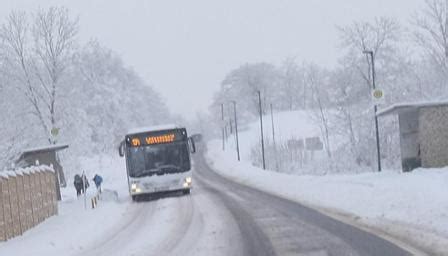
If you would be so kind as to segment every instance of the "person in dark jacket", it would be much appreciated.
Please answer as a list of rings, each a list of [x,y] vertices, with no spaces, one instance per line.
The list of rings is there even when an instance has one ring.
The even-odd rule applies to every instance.
[[[82,179],[80,175],[76,174],[74,178],[74,186],[76,190],[77,194],[77,196],[80,196],[82,191],[83,184]]]
[[[94,182],[96,186],[98,192],[101,193],[101,185],[103,180],[101,176],[97,174],[96,173],[93,179]]]

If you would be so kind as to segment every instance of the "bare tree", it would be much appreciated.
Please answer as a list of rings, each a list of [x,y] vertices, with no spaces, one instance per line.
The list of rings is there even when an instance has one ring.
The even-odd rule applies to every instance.
[[[50,135],[50,131],[57,128],[57,107],[59,97],[58,92],[64,72],[71,60],[71,56],[77,32],[77,20],[70,20],[67,9],[52,7],[47,10],[40,10],[36,13],[33,26],[30,26],[24,12],[12,12],[9,16],[7,22],[2,26],[0,34],[3,44],[3,49],[2,53],[4,61],[10,65],[10,71],[8,74],[18,85],[31,107],[31,112],[37,119],[42,129],[42,137],[46,138],[50,144],[56,144],[56,138]],[[61,184],[65,184],[65,176],[63,172],[58,173]]]
[[[387,60],[389,55],[394,55],[395,47],[395,43],[397,42],[401,32],[399,24],[394,19],[383,17],[375,19],[373,23],[365,22],[355,22],[350,26],[339,28],[340,34],[340,46],[348,51],[346,57],[359,72],[362,76],[368,89],[371,89],[371,81],[370,66],[371,64],[367,55],[363,55],[362,52],[366,50],[372,50],[378,65]],[[364,60],[360,61],[362,57]]]
[[[36,56],[35,62],[33,64],[34,72],[38,80],[37,84],[42,90],[42,95],[41,99],[45,109],[48,114],[46,122],[43,125],[48,131],[57,128],[56,110],[56,106],[58,99],[58,87],[61,87],[60,82],[65,70],[70,63],[73,52],[78,26],[78,21],[70,19],[67,9],[63,8],[52,7],[47,10],[38,10],[33,27],[34,49]],[[50,136],[48,140],[52,143],[56,142],[54,138]]]
[[[49,131],[46,124],[42,110],[40,106],[40,101],[42,97],[36,89],[33,81],[31,69],[32,57],[29,48],[29,26],[24,12],[12,12],[9,16],[6,24],[3,25],[1,29],[1,36],[3,43],[3,50],[4,60],[11,68],[10,72],[7,74],[21,85],[20,89],[21,89],[28,101],[32,106],[34,110],[33,112],[40,122],[45,131]]]
[[[63,8],[53,7],[47,10],[39,10],[35,16],[34,25],[30,27],[25,12],[12,12],[9,16],[7,22],[2,26],[0,34],[4,47],[3,55],[5,56],[4,60],[12,67],[8,75],[14,79],[20,86],[21,90],[32,107],[32,112],[38,119],[44,135],[52,145],[57,141],[50,135],[50,131],[56,127],[57,120],[56,116],[57,112],[56,109],[58,96],[57,91],[66,68],[70,61],[75,39],[77,32],[77,20],[71,20],[68,15],[68,11]]]
[[[226,76],[221,85],[221,91],[217,94],[215,105],[220,105],[225,100],[238,100],[244,110],[241,114],[251,113],[255,116],[258,112],[258,102],[257,91],[261,91],[262,95],[262,99],[263,109],[266,110],[268,105],[275,97],[274,95],[276,91],[272,89],[277,85],[278,77],[278,73],[276,68],[274,65],[266,63],[256,63],[252,64],[245,64],[232,71]]]
[[[420,15],[415,15],[413,23],[416,29],[414,32],[414,37],[415,41],[431,58],[442,70],[446,72],[448,68],[448,0],[425,0],[426,9],[423,9]]]
[[[328,98],[325,81],[326,79],[323,71],[312,65],[307,68],[306,81],[308,84],[308,86],[311,90],[315,107],[317,110],[315,115],[319,121],[319,125],[323,139],[328,158],[332,158],[329,129],[330,131],[329,114],[328,115],[329,106],[325,103],[328,103]]]
[[[283,63],[280,69],[280,79],[279,90],[277,93],[278,97],[276,100],[281,108],[284,109],[294,110],[300,108],[305,108],[307,99],[306,98],[306,87],[304,81],[304,73],[302,68],[298,66],[294,58],[287,58]]]

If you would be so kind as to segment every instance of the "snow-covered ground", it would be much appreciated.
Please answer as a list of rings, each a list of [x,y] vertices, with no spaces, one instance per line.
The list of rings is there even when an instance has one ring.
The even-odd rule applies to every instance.
[[[106,192],[103,199],[99,201],[98,208],[92,210],[90,200],[95,194],[96,190],[92,181],[90,179],[90,185],[86,198],[86,206],[84,203],[84,197],[77,198],[75,190],[73,186],[73,179],[69,176],[68,186],[61,190],[63,199],[59,204],[59,211],[58,215],[50,218],[36,227],[24,233],[24,235],[14,238],[6,242],[0,242],[0,255],[71,255],[83,250],[92,240],[103,235],[105,231],[113,227],[126,214],[129,203],[126,194],[120,196],[115,201],[114,197],[105,198],[107,193],[110,197],[110,194]],[[124,175],[120,173],[124,171],[122,161],[116,161],[112,163],[113,159],[109,157],[106,163],[99,164],[99,158],[89,159],[84,159],[81,161],[88,178],[91,179],[96,172],[104,177],[104,184],[103,189],[111,191],[123,191],[123,185],[126,189],[126,179],[122,182]],[[109,167],[103,170],[104,165]]]
[[[95,193],[94,183],[90,181],[86,205],[84,205],[84,197],[77,198],[73,183],[73,178],[69,177],[69,186],[62,189],[63,199],[59,204],[59,214],[50,218],[22,235],[5,242],[0,242],[0,255],[8,255],[27,256],[40,255],[53,256],[68,255],[73,256],[77,255],[90,256],[131,255],[135,256],[144,255],[235,255],[241,248],[237,246],[235,232],[238,228],[230,212],[197,186],[191,196],[171,197],[153,201],[136,203],[132,202],[128,193],[124,162],[123,158],[107,156],[96,157],[79,159],[80,165],[79,172],[85,171],[90,180],[98,172],[103,178],[103,193],[96,209],[91,209],[90,199]],[[117,198],[114,193],[119,193]]]
[[[283,172],[301,174],[321,174],[326,173],[330,170],[336,172],[335,168],[329,168],[335,163],[327,161],[327,154],[324,149],[315,151],[302,151],[298,148],[294,155],[289,150],[289,142],[303,142],[308,138],[319,138],[323,144],[323,138],[320,126],[315,113],[311,111],[298,110],[273,113],[273,117],[269,114],[264,115],[263,120],[263,126],[266,157],[266,166],[275,169],[275,166]],[[258,118],[252,122],[244,124],[239,124],[239,146],[241,159],[245,161],[256,163],[261,166],[260,152],[255,151],[260,149],[260,124]],[[330,133],[331,147],[334,150],[343,146],[344,142],[340,135]],[[225,148],[233,150],[236,157],[236,138],[235,133],[228,135],[225,144]],[[365,172],[367,168],[346,168],[342,170],[337,169],[337,172],[353,173],[354,172]],[[274,157],[273,140],[275,135],[276,150],[277,157]],[[299,160],[298,154],[303,154],[303,160]],[[272,118],[274,122],[274,135],[272,129]],[[297,168],[300,164],[301,168]]]
[[[247,161],[237,161],[233,150],[222,151],[221,142],[217,140],[209,143],[208,148],[208,158],[213,168],[223,175],[237,181],[280,196],[320,208],[344,214],[350,214],[356,222],[385,230],[402,238],[420,242],[422,246],[434,246],[433,243],[439,246],[448,245],[448,168],[440,169],[421,169],[408,173],[401,173],[397,171],[387,171],[376,173],[313,176],[302,176],[266,171],[253,166]]]
[[[306,137],[319,137],[321,134],[318,126],[313,121],[308,112],[304,111],[291,111],[289,112],[284,112],[274,113],[273,120],[274,118],[274,131],[277,143],[285,142],[290,139],[302,139]],[[258,121],[253,122],[244,126],[240,124],[239,143],[241,154],[241,159],[250,160],[250,151],[252,146],[259,142],[260,138],[259,134],[260,130],[260,125]],[[265,138],[272,141],[272,124],[270,115],[264,115],[263,119],[264,123],[264,130]],[[234,148],[235,144],[234,137],[230,138],[227,141],[228,146]]]

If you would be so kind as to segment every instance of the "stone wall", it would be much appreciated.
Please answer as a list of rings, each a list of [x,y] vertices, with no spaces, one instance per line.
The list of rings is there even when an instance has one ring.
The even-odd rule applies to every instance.
[[[55,174],[52,167],[44,166],[35,166],[27,168],[11,171],[6,171],[0,172],[0,241],[5,241],[16,236],[21,235],[27,230],[32,228],[49,217],[57,214],[57,205],[55,185]]]
[[[422,166],[426,168],[448,166],[448,106],[439,106],[437,107],[426,107],[420,109],[419,120],[419,131],[420,151],[422,163]]]

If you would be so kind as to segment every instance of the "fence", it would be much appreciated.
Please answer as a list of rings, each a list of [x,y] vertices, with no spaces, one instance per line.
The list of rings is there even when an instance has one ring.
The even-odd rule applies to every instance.
[[[21,235],[27,230],[32,228],[49,217],[57,214],[57,204],[55,186],[55,174],[52,167],[44,166],[35,166],[27,168],[12,171],[6,171],[0,172],[0,241],[5,241],[19,235]]]

